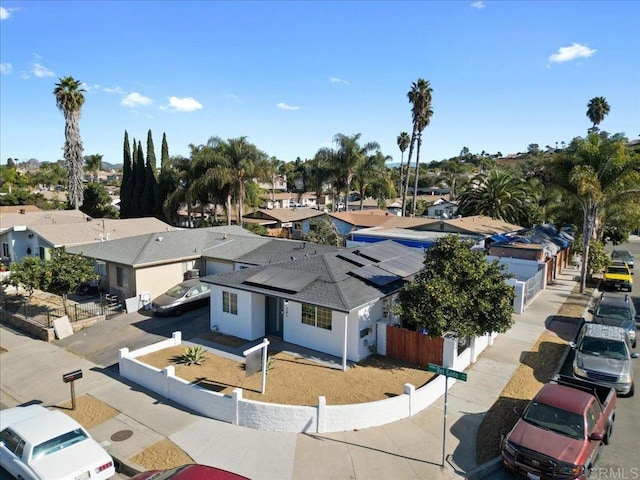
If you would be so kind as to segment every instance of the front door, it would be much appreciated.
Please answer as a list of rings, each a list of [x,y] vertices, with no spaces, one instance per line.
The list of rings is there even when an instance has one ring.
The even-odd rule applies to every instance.
[[[265,328],[267,336],[273,336],[283,338],[284,301],[282,298],[272,297],[266,297],[265,308],[265,319],[266,323]]]

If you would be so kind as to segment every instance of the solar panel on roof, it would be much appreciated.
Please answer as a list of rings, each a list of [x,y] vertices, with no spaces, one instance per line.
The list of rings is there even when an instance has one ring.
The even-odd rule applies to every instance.
[[[360,266],[369,265],[373,263],[373,260],[368,259],[356,254],[352,252],[341,252],[337,255],[338,257]]]
[[[370,258],[375,261],[379,262],[407,254],[407,248],[393,241],[387,241],[383,242],[379,242],[360,249],[360,255]]]
[[[255,285],[270,289],[279,290],[295,293],[299,292],[319,277],[318,273],[305,272],[297,270],[287,269],[279,267],[271,266],[246,279],[243,283]]]
[[[362,279],[370,282],[378,286],[383,286],[398,280],[402,277],[386,271],[374,265],[369,265],[352,270],[352,274]]]
[[[408,256],[404,257],[399,257],[394,259],[379,263],[378,266],[382,269],[391,273],[398,275],[402,277],[406,277],[416,273],[422,268],[422,265],[414,261]]]

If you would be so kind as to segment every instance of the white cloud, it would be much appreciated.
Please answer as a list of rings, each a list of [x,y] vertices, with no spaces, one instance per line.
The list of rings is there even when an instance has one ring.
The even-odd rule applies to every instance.
[[[293,111],[298,110],[301,108],[298,106],[292,106],[282,102],[281,102],[277,104],[277,106],[278,108],[284,110],[291,110]]]
[[[587,58],[593,55],[596,51],[595,49],[591,49],[586,46],[576,43],[574,43],[570,46],[560,47],[557,52],[551,55],[548,60],[552,63],[561,63],[574,60],[580,58]]]
[[[334,85],[339,84],[350,85],[350,82],[346,80],[336,77],[330,77],[329,82]]]
[[[9,19],[13,11],[17,11],[18,10],[17,8],[13,8],[7,9],[3,7],[0,7],[0,20],[4,20]]]
[[[12,72],[13,68],[12,64],[8,63],[0,63],[0,74],[9,74]]]
[[[471,7],[478,9],[482,9],[486,7],[485,3],[481,0],[479,0],[472,3],[471,2]]]
[[[153,102],[151,98],[142,95],[136,92],[132,92],[124,97],[121,102],[121,105],[127,107],[134,108],[138,106],[147,106],[152,104]]]
[[[39,63],[36,62],[32,64],[32,71],[33,75],[39,78],[44,78],[56,76],[54,72],[43,65]]]
[[[195,98],[191,97],[185,97],[181,98],[173,96],[169,98],[169,103],[168,108],[174,109],[176,111],[189,112],[202,109],[203,105],[196,100]]]
[[[102,90],[107,93],[111,93],[115,94],[126,95],[126,92],[122,90],[119,86],[115,86],[117,87],[104,87]]]

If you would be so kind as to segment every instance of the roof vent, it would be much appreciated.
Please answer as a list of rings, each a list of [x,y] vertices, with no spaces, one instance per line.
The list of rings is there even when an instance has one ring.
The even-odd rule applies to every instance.
[[[156,241],[160,242],[163,241],[163,237],[162,236],[158,236],[157,238],[156,236]]]

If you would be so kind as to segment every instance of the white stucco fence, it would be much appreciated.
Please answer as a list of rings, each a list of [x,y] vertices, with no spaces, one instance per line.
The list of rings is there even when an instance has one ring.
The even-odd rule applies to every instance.
[[[181,332],[174,332],[172,338],[132,351],[126,348],[120,349],[119,362],[120,374],[127,379],[207,417],[233,424],[268,431],[319,433],[346,431],[383,425],[415,415],[435,402],[444,393],[445,381],[444,376],[437,376],[418,390],[412,384],[405,384],[403,394],[385,400],[347,405],[327,405],[325,397],[319,397],[317,406],[297,406],[276,404],[244,399],[240,388],[235,389],[231,396],[212,391],[175,376],[175,369],[172,365],[160,370],[141,362],[136,358],[163,349],[182,344]],[[472,339],[471,344],[461,355],[457,356],[457,338],[445,338],[445,352],[442,366],[462,370],[475,361],[480,353],[493,342],[496,334]],[[455,379],[449,379],[449,388],[455,384]]]

